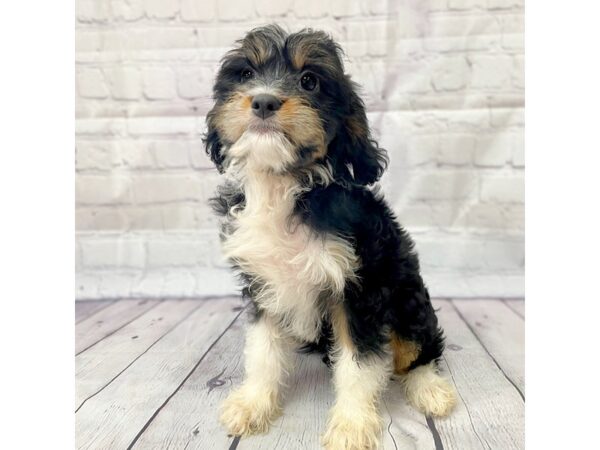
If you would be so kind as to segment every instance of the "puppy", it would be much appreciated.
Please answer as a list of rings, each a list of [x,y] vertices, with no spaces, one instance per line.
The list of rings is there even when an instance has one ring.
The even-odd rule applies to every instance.
[[[387,166],[387,154],[371,137],[364,106],[343,66],[340,47],[324,32],[307,29],[290,35],[276,25],[251,30],[223,59],[214,87],[215,105],[207,115],[206,151],[225,179],[211,205],[222,218],[222,249],[244,283],[243,293],[251,299],[254,315],[245,343],[245,381],[222,405],[221,421],[233,436],[265,432],[280,410],[280,391],[291,368],[294,350],[305,345],[326,352],[331,362],[336,396],[322,440],[325,449],[374,449],[379,445],[382,425],[378,401],[393,371],[400,376],[409,402],[427,415],[445,416],[455,404],[455,394],[450,384],[438,374],[437,360],[441,357],[445,342],[421,275],[413,244],[376,188],[368,187],[378,180]]]

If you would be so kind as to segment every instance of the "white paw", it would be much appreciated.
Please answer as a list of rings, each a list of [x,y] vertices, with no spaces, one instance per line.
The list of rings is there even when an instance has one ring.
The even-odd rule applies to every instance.
[[[407,398],[411,404],[425,414],[431,416],[447,416],[456,404],[456,393],[454,387],[445,379],[438,374],[434,365],[431,364],[426,366],[422,366],[412,370],[404,379],[404,385]]]
[[[278,415],[279,409],[274,395],[265,394],[258,395],[243,386],[232,392],[222,404],[220,419],[223,424],[231,435],[242,436],[253,434],[265,433],[268,430],[272,420]]]
[[[379,448],[382,428],[381,419],[378,413],[374,409],[367,414],[351,415],[345,414],[339,410],[332,411],[326,431],[322,438],[322,443],[326,450],[375,450]]]

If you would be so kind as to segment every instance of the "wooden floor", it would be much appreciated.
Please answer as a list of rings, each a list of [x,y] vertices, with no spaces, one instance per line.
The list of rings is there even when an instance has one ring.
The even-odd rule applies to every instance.
[[[328,409],[335,400],[328,370],[317,355],[297,355],[297,364],[286,396],[284,413],[266,435],[241,439],[228,437],[217,421],[217,407],[232,388],[240,383],[243,372],[242,352],[246,319],[241,300],[236,297],[198,300],[136,300],[76,302],[76,444],[79,449],[259,449],[272,450],[319,449],[319,436],[324,430]],[[392,382],[384,397],[382,412],[387,426],[384,433],[384,449],[520,449],[524,447],[524,302],[520,300],[436,300],[434,304],[447,337],[447,349],[441,366],[459,392],[459,403],[452,415],[444,419],[428,419],[407,405],[397,383]]]

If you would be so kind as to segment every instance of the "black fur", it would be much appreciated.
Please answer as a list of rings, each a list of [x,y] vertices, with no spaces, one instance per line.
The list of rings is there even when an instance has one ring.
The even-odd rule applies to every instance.
[[[379,180],[387,165],[387,155],[370,136],[364,105],[348,75],[344,74],[340,48],[325,33],[309,30],[288,35],[279,28],[272,26],[252,31],[225,57],[214,88],[215,107],[207,117],[208,131],[205,138],[207,152],[219,170],[223,171],[224,156],[222,139],[215,128],[214,121],[219,108],[240,83],[239,76],[243,68],[251,66],[260,82],[278,81],[285,92],[301,98],[319,113],[327,142],[327,154],[319,159],[312,159],[315,148],[305,147],[298,150],[297,163],[290,168],[290,174],[297,175],[294,171],[312,165],[322,165],[330,169],[334,181],[327,186],[307,184],[307,190],[298,197],[293,215],[316,233],[340,235],[350,241],[361,262],[358,272],[358,283],[347,283],[343,301],[353,341],[361,355],[380,352],[393,330],[399,337],[420,344],[421,353],[412,368],[440,358],[444,347],[444,340],[426,287],[421,277],[419,263],[411,238],[398,224],[394,215],[377,190],[366,187]],[[245,200],[243,192],[239,187],[229,185],[219,191],[212,203],[218,213],[225,216],[233,206],[243,209]],[[319,89],[312,92],[301,92],[298,88],[298,78],[307,67],[318,76]],[[330,325],[325,323],[320,340],[306,348],[328,352],[331,336]],[[299,48],[309,48],[306,66],[300,71],[291,64],[293,52]],[[254,67],[252,59],[258,48],[269,48],[268,57],[262,66]],[[242,275],[243,280],[247,286],[258,281]],[[247,287],[243,292],[252,298],[252,291]],[[303,177],[298,170],[298,180]]]

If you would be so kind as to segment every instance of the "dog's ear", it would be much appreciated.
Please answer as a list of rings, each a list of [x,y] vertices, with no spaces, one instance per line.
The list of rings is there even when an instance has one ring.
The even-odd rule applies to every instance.
[[[207,131],[203,137],[203,141],[205,145],[205,150],[207,154],[211,159],[220,173],[224,173],[224,156],[222,152],[222,144],[217,130],[215,124],[215,109],[213,108],[207,115],[206,121],[207,125]]]
[[[364,185],[372,184],[378,180],[386,169],[388,162],[387,152],[378,146],[377,142],[371,138],[367,119],[364,104],[356,91],[357,85],[346,79],[348,96],[347,113],[343,118],[338,131],[329,147],[328,158],[333,167],[335,177],[349,183]]]

